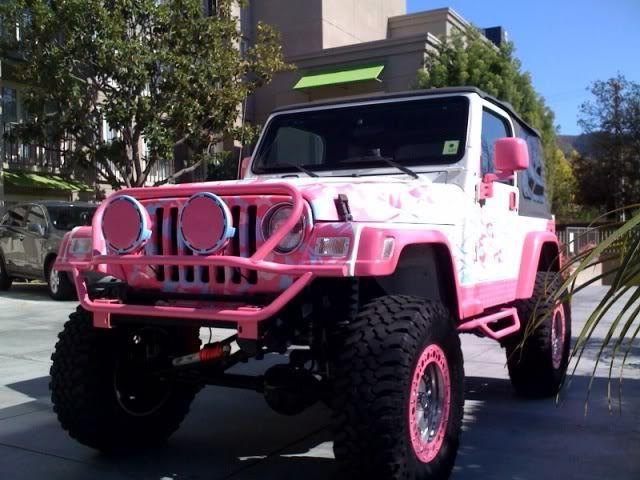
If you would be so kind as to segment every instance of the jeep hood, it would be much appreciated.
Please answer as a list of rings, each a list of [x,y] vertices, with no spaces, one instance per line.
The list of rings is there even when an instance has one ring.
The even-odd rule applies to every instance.
[[[211,191],[215,193],[217,185],[267,183],[288,183],[298,188],[311,207],[314,221],[340,221],[335,202],[339,194],[343,194],[347,197],[354,221],[361,222],[426,223],[439,224],[457,224],[459,219],[455,217],[460,210],[453,207],[461,204],[464,193],[457,185],[434,183],[427,178],[412,179],[386,176],[357,178],[341,177],[266,179],[253,179],[219,182],[210,182]],[[167,190],[170,191],[171,186],[166,186]]]

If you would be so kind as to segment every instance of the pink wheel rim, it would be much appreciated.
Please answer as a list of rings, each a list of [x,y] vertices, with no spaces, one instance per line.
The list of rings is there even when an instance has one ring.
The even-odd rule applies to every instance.
[[[551,340],[552,362],[554,369],[559,369],[561,366],[564,354],[566,330],[565,314],[563,304],[558,304],[554,310],[553,315],[551,333]]]
[[[430,462],[437,456],[444,442],[450,412],[451,396],[451,385],[449,369],[445,353],[438,345],[432,344],[425,348],[417,362],[412,380],[409,404],[409,422],[411,442],[415,453],[419,460],[424,463]]]

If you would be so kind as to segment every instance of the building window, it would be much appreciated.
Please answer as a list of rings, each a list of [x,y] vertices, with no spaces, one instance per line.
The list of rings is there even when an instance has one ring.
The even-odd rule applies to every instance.
[[[213,16],[217,14],[218,6],[218,1],[216,0],[203,0],[203,4],[204,12],[206,16]]]

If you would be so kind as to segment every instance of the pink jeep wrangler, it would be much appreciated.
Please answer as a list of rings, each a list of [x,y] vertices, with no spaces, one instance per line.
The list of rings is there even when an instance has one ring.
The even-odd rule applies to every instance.
[[[334,451],[339,468],[349,477],[405,479],[446,478],[454,465],[463,417],[464,375],[459,333],[467,332],[497,340],[505,347],[512,384],[519,395],[540,397],[556,395],[567,365],[570,340],[570,305],[552,303],[547,288],[559,282],[559,248],[546,201],[542,152],[538,133],[524,123],[511,107],[474,88],[450,88],[284,108],[272,113],[250,160],[241,162],[240,180],[116,191],[96,212],[92,227],[80,227],[66,235],[55,268],[72,273],[80,302],[58,339],[51,369],[52,400],[61,425],[80,443],[102,450],[128,449],[158,443],[175,432],[203,384],[262,391],[270,407],[283,414],[296,414],[317,401],[324,400],[334,413]],[[286,355],[287,362],[270,367],[258,377],[228,372],[235,364],[273,354]],[[216,341],[200,330],[204,326],[228,330]],[[528,322],[532,332],[523,349],[518,348]]]

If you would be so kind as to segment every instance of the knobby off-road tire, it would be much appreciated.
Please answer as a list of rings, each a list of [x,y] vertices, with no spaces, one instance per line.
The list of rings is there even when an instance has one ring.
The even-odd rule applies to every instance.
[[[55,259],[50,261],[46,271],[48,292],[51,298],[57,301],[73,300],[76,296],[76,292],[73,284],[71,281],[67,272],[61,272],[54,268]]]
[[[160,380],[156,384],[156,377],[135,374],[139,364],[134,362],[126,342],[136,340],[135,333],[129,329],[100,330],[93,327],[91,314],[79,308],[70,317],[59,337],[52,359],[50,388],[54,410],[62,426],[74,439],[90,447],[107,452],[120,452],[133,449],[141,449],[160,444],[175,432],[186,415],[200,386],[186,383],[181,384]],[[170,353],[183,354],[197,351],[200,345],[197,329],[180,328],[160,337],[168,339]],[[136,338],[142,343],[146,337],[156,335],[142,329]]]
[[[5,291],[9,290],[12,284],[12,278],[8,274],[5,263],[4,262],[4,258],[0,254],[0,291]]]
[[[521,332],[505,343],[509,373],[512,385],[519,396],[531,398],[542,398],[555,396],[560,389],[569,361],[571,334],[571,312],[569,303],[553,305],[550,298],[563,281],[557,273],[549,272],[539,272],[536,277],[533,295],[530,299],[517,302],[516,306],[522,326]],[[523,335],[527,335],[524,346],[520,349]],[[534,322],[529,328],[531,332],[527,333],[527,326]],[[535,314],[535,319],[531,318]]]
[[[336,360],[335,371],[334,451],[341,475],[348,478],[393,479],[435,479],[448,478],[457,455],[464,403],[464,370],[459,338],[449,311],[440,303],[407,296],[384,296],[366,304],[354,320],[346,327],[341,348]],[[420,434],[425,421],[430,426],[425,437]]]

